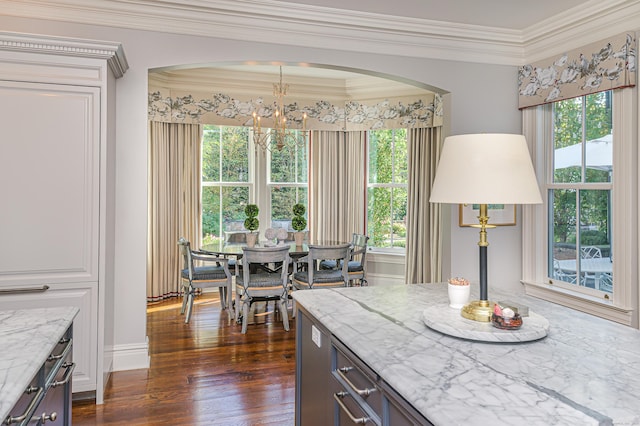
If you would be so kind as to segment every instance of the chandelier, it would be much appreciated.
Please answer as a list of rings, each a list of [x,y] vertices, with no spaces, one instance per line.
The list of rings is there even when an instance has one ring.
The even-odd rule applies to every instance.
[[[302,128],[299,130],[287,128],[287,118],[285,114],[284,102],[284,98],[287,94],[288,84],[283,84],[282,79],[282,67],[280,67],[280,78],[279,83],[273,83],[273,93],[276,98],[276,107],[272,115],[273,123],[272,128],[263,129],[261,125],[261,118],[254,110],[253,115],[253,139],[255,148],[257,153],[258,147],[262,148],[263,152],[270,151],[287,149],[293,154],[297,148],[305,149],[307,145],[308,132],[306,130],[306,123],[307,115],[305,111],[302,116]]]

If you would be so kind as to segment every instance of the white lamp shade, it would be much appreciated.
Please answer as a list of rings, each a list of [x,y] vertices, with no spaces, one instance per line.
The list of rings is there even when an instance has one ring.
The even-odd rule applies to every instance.
[[[511,134],[468,134],[447,137],[444,142],[429,202],[463,204],[538,204],[542,202],[540,192],[524,135]]]

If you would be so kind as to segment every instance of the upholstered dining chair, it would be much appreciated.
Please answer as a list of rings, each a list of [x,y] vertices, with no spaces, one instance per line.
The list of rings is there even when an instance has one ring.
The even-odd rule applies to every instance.
[[[194,299],[197,289],[215,287],[219,287],[221,309],[229,309],[229,315],[231,315],[232,301],[232,277],[228,265],[228,259],[207,253],[192,250],[190,246],[190,242],[181,237],[178,242],[183,260],[183,266],[180,272],[180,275],[183,287],[183,301],[181,310],[181,314],[185,314],[186,309],[185,323],[189,323],[193,307]],[[201,262],[204,266],[195,266],[195,261]]]
[[[245,334],[247,330],[249,311],[252,303],[259,301],[277,301],[285,330],[289,331],[289,323],[287,310],[288,298],[288,271],[290,262],[289,251],[289,245],[284,246],[243,248],[241,279],[236,283],[236,320],[238,320],[239,306],[242,310],[242,333]],[[270,264],[283,264],[279,270],[273,271],[263,266]]]
[[[361,285],[366,285],[367,283],[365,272],[365,262],[369,237],[363,234],[353,233],[351,244],[351,251],[348,263],[348,268],[349,282],[352,283],[357,279]],[[337,269],[341,267],[336,260],[323,260],[320,265],[321,269]]]
[[[351,247],[350,243],[334,245],[316,245],[310,244],[308,255],[298,260],[298,263],[307,263],[307,270],[297,271],[292,274],[292,285],[295,290],[329,287],[340,287],[347,286],[349,281],[348,266],[348,260],[350,257]],[[321,261],[331,260],[341,267],[334,269],[319,269]]]

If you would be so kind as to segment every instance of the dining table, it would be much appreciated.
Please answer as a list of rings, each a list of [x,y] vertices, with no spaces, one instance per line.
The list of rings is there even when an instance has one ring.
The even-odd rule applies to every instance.
[[[214,253],[226,257],[230,256],[235,257],[238,259],[242,258],[243,254],[243,248],[247,247],[247,243],[226,243],[223,241],[211,243],[202,246],[200,250],[210,253]],[[297,245],[293,242],[274,243],[268,242],[260,242],[254,246],[257,247],[280,247],[284,245],[289,245],[289,254],[292,259],[296,259],[305,256],[309,250],[307,242],[300,246]]]
[[[255,245],[255,247],[280,247],[284,245],[289,245],[289,255],[294,264],[301,258],[307,255],[309,251],[309,245],[337,245],[345,243],[333,240],[315,240],[310,242],[306,242],[301,245],[296,245],[296,243],[291,241],[274,242],[268,241],[262,241]],[[235,260],[234,265],[238,265],[243,256],[243,248],[247,247],[247,243],[227,243],[223,241],[209,243],[201,246],[200,250],[207,253],[215,254],[221,257],[230,258]],[[274,271],[270,269],[268,271]]]
[[[609,257],[580,259],[580,274],[587,274],[593,276],[595,289],[600,289],[600,285],[601,279],[604,274],[611,274],[613,269],[612,259]],[[577,264],[576,259],[567,259],[563,260],[558,260],[558,268],[563,271],[574,274],[577,274]]]

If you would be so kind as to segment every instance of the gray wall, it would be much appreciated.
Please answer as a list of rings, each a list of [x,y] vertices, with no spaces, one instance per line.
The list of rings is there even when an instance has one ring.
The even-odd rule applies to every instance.
[[[131,69],[117,83],[116,230],[115,283],[115,350],[116,369],[135,368],[135,362],[128,365],[118,361],[118,350],[146,348],[146,281],[147,186],[147,73],[150,68],[187,64],[210,64],[251,60],[256,61],[310,62],[376,71],[426,83],[450,93],[448,125],[452,134],[484,132],[521,132],[521,120],[517,108],[516,67],[501,66],[398,56],[382,56],[372,52],[358,53],[268,44],[241,42],[212,38],[173,35],[159,32],[146,32],[113,28],[3,17],[0,21],[0,28],[5,31],[45,34],[122,42]],[[520,226],[490,230],[489,281],[499,273],[501,286],[508,286],[518,291],[521,272]],[[450,252],[445,256],[451,258],[451,271],[445,271],[445,279],[450,275],[465,276],[473,281],[478,279],[477,230],[458,227],[457,209],[452,209]]]

